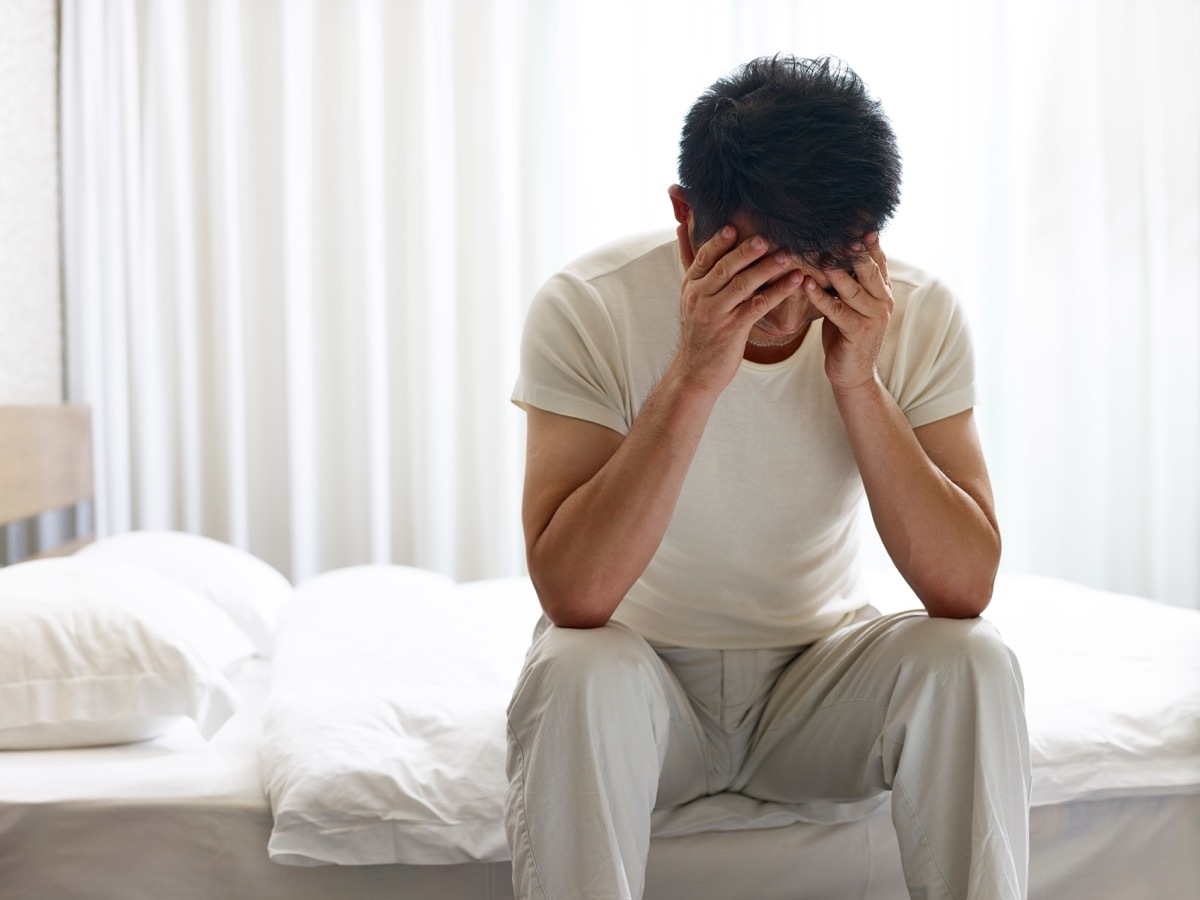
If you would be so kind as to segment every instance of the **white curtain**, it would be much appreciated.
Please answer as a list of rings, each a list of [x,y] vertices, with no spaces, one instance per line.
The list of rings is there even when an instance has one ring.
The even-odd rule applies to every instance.
[[[843,56],[865,79],[893,117],[907,165],[903,202],[884,247],[939,274],[959,293],[975,329],[982,400],[978,413],[1006,540],[1005,566],[1200,607],[1200,53],[1200,5],[1193,0],[1061,2],[788,2],[500,0],[211,0],[63,0],[63,171],[69,397],[96,410],[100,530],[171,527],[205,533],[253,550],[297,579],[340,565],[391,561],[431,567],[464,579],[520,572],[523,558],[519,522],[524,417],[508,404],[525,305],[538,284],[569,257],[620,234],[672,225],[668,199],[681,117],[701,89],[745,59],[781,51]]]

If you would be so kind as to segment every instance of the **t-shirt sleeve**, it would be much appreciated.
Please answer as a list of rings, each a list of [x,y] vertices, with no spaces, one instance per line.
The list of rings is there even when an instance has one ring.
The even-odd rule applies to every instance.
[[[974,353],[968,326],[961,308],[947,288],[936,280],[918,286],[911,296],[896,334],[893,362],[887,386],[911,425],[915,428],[970,409],[976,404]]]
[[[511,400],[523,409],[532,406],[549,412],[581,419],[605,426],[623,435],[628,433],[632,420],[626,380],[619,374],[625,369],[621,343],[611,320],[588,284],[569,274],[560,273],[550,279],[536,294],[527,315],[522,339],[520,371]]]

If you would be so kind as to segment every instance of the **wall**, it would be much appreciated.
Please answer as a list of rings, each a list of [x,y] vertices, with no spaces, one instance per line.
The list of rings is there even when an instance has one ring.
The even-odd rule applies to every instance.
[[[58,90],[58,0],[3,0],[0,4],[0,403],[57,403],[63,400],[63,375],[59,205]]]

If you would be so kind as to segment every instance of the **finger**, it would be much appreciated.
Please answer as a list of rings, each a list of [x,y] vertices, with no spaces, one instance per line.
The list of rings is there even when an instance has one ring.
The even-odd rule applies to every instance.
[[[889,296],[889,287],[873,257],[865,256],[855,263],[852,280],[857,284],[861,294],[862,303],[870,303],[872,299],[879,301],[886,301]]]
[[[862,254],[855,262],[854,271],[858,283],[864,287],[871,296],[882,300],[888,296],[889,286],[885,271],[886,259],[879,247],[877,233],[870,233],[863,241],[852,245],[851,249]]]
[[[801,284],[802,274],[798,271],[792,271],[759,291],[753,294],[742,303],[744,314],[750,320],[751,324],[764,316],[786,299]]]
[[[810,279],[814,281],[820,291],[830,298],[837,298],[837,292],[831,284],[825,271],[816,268],[805,270],[802,278],[802,285],[804,280]]]
[[[830,296],[836,296],[836,291],[832,286],[825,271],[820,269],[814,269],[809,272],[809,277],[813,278],[824,293]]]
[[[864,238],[870,256],[874,260],[880,271],[884,282],[890,285],[890,279],[888,274],[887,261],[887,257],[880,245],[878,232],[873,231],[867,234]]]
[[[876,298],[863,282],[857,279],[844,270],[835,268],[823,270],[839,299],[852,309],[862,315],[871,315],[873,301],[883,298]],[[877,271],[874,277],[878,280]],[[875,266],[872,260],[871,267]]]
[[[702,290],[710,296],[724,295],[730,307],[742,302],[770,278],[777,277],[783,270],[787,259],[786,255],[777,253],[763,260],[769,245],[763,236],[755,235],[744,241],[717,261],[703,279]]]
[[[725,225],[720,229],[696,251],[694,259],[688,269],[689,278],[697,279],[701,278],[709,272],[729,251],[733,247],[737,236],[736,229],[731,225]]]
[[[807,275],[802,282],[802,288],[811,305],[832,324],[840,330],[845,330],[850,323],[850,317],[858,315],[836,294],[829,294],[813,275]]]
[[[761,291],[768,285],[774,286],[795,263],[785,251],[778,251],[765,258],[734,274],[727,283],[713,298],[724,309],[731,310]]]

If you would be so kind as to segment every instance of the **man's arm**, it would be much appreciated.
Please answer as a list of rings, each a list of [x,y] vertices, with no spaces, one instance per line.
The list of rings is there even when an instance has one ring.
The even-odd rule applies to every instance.
[[[604,625],[628,590],[645,569],[661,542],[711,408],[704,397],[675,382],[663,381],[643,409],[627,437],[591,422],[528,408],[527,453],[523,513],[529,571],[548,619],[562,627],[588,628]]]
[[[869,252],[855,269],[854,277],[839,270],[823,270],[823,280],[837,291],[837,297],[829,297],[812,277],[805,278],[804,289],[831,326],[823,329],[827,371],[864,484],[875,524],[889,555],[931,616],[966,618],[979,615],[989,603],[1000,556],[1000,539],[986,467],[971,410],[913,429],[879,379],[875,365],[893,305],[885,258],[876,235],[869,235],[865,247]]]
[[[598,425],[536,409],[529,409],[523,516],[528,568],[546,615],[556,626],[585,628],[603,626],[658,549],[716,399],[737,372],[752,325],[799,286],[799,274],[779,278],[792,264],[783,254],[766,255],[767,242],[755,236],[739,243],[733,228],[722,229],[692,256],[686,226],[680,225],[679,241],[687,271],[681,290],[681,340],[675,356],[625,436]]]
[[[1001,542],[993,506],[991,489],[971,409],[913,430],[883,385],[876,382],[856,397],[838,397],[865,487],[875,525],[892,560],[932,617],[970,618],[981,614],[989,603],[1000,556]]]

